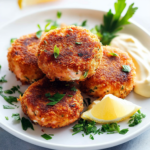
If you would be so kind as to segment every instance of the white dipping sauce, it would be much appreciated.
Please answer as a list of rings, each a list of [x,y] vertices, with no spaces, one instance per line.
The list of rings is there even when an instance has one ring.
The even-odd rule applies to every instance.
[[[135,65],[136,69],[136,78],[134,92],[135,92],[140,95],[146,97],[150,97],[150,51],[146,48],[134,37],[130,35],[126,34],[117,34],[120,35],[113,39],[110,45],[114,47],[116,47],[123,51],[127,52],[132,59]]]

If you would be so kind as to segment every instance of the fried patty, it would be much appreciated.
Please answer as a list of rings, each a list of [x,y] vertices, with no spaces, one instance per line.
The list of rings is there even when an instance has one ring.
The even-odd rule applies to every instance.
[[[116,96],[121,98],[125,98],[133,89],[133,88],[135,84],[135,75],[136,77],[135,67],[132,60],[126,52],[123,52],[116,48],[115,48],[108,46],[104,46],[103,49],[103,56],[100,67],[97,70],[95,75],[89,78],[83,82],[80,82],[81,88],[81,90],[85,92],[89,95],[95,97],[99,97],[99,99],[103,98],[104,96],[108,94],[112,94]],[[122,71],[122,65],[126,65],[130,66],[131,70],[129,73],[125,72]],[[115,53],[119,56],[113,56],[109,53]]]
[[[37,61],[38,61],[37,56],[37,46],[40,40],[40,39],[37,38],[35,33],[31,34],[25,35],[16,40],[15,41],[9,49],[7,57],[8,58],[9,68],[12,72],[14,72],[17,78],[18,79],[23,83],[31,83],[37,80],[42,78],[44,75],[40,69],[39,69]]]
[[[86,79],[88,77],[90,77],[95,74],[96,70],[99,66],[102,55],[102,51],[101,44],[98,38],[88,30],[81,27],[71,26],[64,26],[66,27],[59,28],[51,31],[45,34],[41,40],[41,41],[38,48],[38,64],[41,70],[45,73],[47,77],[53,81],[58,78],[60,81],[64,81],[77,80],[82,81]],[[54,49],[55,45],[59,50],[59,55],[56,59],[54,56]]]
[[[54,128],[58,128],[66,126],[72,123],[78,119],[83,109],[83,99],[79,90],[72,90],[70,89],[72,88],[74,89],[74,85],[71,83],[57,81],[53,82],[51,82],[46,77],[34,83],[28,87],[23,96],[23,97],[18,98],[21,103],[22,109],[25,114],[35,123],[39,124],[41,126]],[[52,106],[50,105],[46,105],[51,102],[53,102],[47,98],[45,94],[49,92],[52,98],[55,93],[64,94],[66,95],[56,104]]]

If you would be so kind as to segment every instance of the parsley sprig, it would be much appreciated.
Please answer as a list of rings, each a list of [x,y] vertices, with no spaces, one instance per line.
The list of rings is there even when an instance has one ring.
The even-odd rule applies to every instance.
[[[44,134],[40,136],[42,137],[47,140],[49,140],[53,138],[51,137],[55,135],[51,134],[47,135],[49,134]]]
[[[138,110],[137,113],[136,112],[133,116],[129,117],[131,118],[128,123],[129,123],[129,127],[133,127],[137,125],[143,121],[141,120],[147,116],[142,113],[140,112],[142,111]]]
[[[6,75],[5,75],[1,77],[0,82],[1,83],[7,82],[6,78],[5,80]]]
[[[7,94],[12,94],[16,92],[16,90],[19,94],[23,95],[23,93],[19,90],[20,88],[20,86],[16,85],[18,86],[14,86],[9,90],[5,90],[4,93]]]
[[[102,127],[98,129],[96,125],[96,122],[94,121],[89,121],[81,119],[77,122],[79,123],[73,126],[73,134],[71,135],[74,135],[80,132],[84,132],[85,135],[90,135],[89,138],[93,140],[94,140],[94,138],[92,134],[99,134],[99,135],[104,133],[111,134],[117,133],[122,134],[126,134],[128,131],[128,129],[124,129],[120,130],[120,126],[116,123],[106,124],[102,125]],[[82,135],[83,137],[83,134]]]
[[[54,105],[58,103],[65,95],[66,94],[59,94],[58,92],[52,96],[51,97],[50,93],[46,93],[45,96],[50,100],[52,101],[46,105]]]
[[[134,3],[131,4],[127,10],[127,11],[123,17],[121,17],[121,15],[124,10],[126,6],[126,0],[116,0],[118,1],[114,4],[115,10],[115,14],[112,13],[111,9],[107,12],[108,13],[104,15],[103,20],[103,25],[102,23],[99,27],[95,27],[95,32],[98,33],[99,31],[101,38],[100,42],[101,41],[103,45],[109,45],[112,39],[117,36],[116,33],[121,30],[122,30],[124,25],[130,24],[130,22],[128,21],[134,14],[138,8],[137,7],[133,7]]]
[[[40,29],[36,32],[36,37],[39,38],[41,37],[43,32],[49,32],[49,31],[57,28],[61,25],[57,24],[57,22],[49,19],[46,20],[47,23],[44,28],[44,31],[38,23],[37,27]]]

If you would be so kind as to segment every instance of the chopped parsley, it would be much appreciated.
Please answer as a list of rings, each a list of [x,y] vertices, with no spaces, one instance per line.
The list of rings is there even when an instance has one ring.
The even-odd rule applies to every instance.
[[[1,83],[7,82],[6,78],[5,80],[6,75],[5,75],[1,77],[0,82]]]
[[[13,117],[16,121],[20,120],[20,114],[18,113],[14,114],[12,114],[12,119]]]
[[[16,109],[14,107],[7,105],[3,105],[3,109]]]
[[[104,15],[103,20],[103,24],[100,25],[99,29],[100,29],[99,33],[101,34],[101,41],[103,45],[109,45],[112,39],[117,36],[116,33],[121,30],[122,30],[124,25],[130,24],[130,22],[128,21],[134,14],[138,8],[137,7],[133,7],[134,3],[131,4],[127,10],[127,11],[123,17],[121,17],[121,15],[124,10],[126,6],[126,0],[116,0],[118,1],[114,4],[115,10],[115,14],[112,13],[111,9],[108,11],[106,15]]]
[[[1,69],[1,64],[0,66],[0,71]]]
[[[4,92],[2,90],[3,88],[1,85],[0,87],[0,94]]]
[[[104,133],[111,134],[119,133],[120,134],[126,134],[128,131],[128,129],[124,129],[120,130],[120,126],[116,123],[107,124],[103,124],[101,128],[97,129],[96,124],[96,122],[94,121],[89,121],[81,119],[80,119],[77,124],[76,123],[73,127],[73,134],[71,135],[74,135],[80,132],[84,132],[85,135],[91,135],[88,137],[92,140],[94,140],[94,138],[92,134],[95,134],[93,135],[97,134],[99,135]],[[83,137],[83,134],[82,135]]]
[[[46,105],[54,105],[58,103],[65,95],[66,94],[59,94],[58,92],[52,96],[50,96],[50,93],[46,93],[45,96],[50,100],[52,101]]]
[[[88,71],[85,71],[84,75],[83,75],[85,79],[87,77],[88,73]]]
[[[85,27],[87,23],[87,20],[84,20],[81,25],[83,27]]]
[[[118,56],[118,54],[114,53],[109,53],[109,55],[114,56]]]
[[[28,128],[32,128],[30,129],[34,130],[32,123],[29,121],[30,120],[24,117],[22,117],[21,121],[23,130],[25,130],[25,132]]]
[[[101,38],[102,36],[100,32],[100,26],[96,25],[95,27],[90,30],[93,34],[97,35],[98,38]]]
[[[48,26],[52,23],[48,22],[45,26],[45,30],[43,31],[47,32],[51,29],[48,29]]]
[[[92,134],[90,134],[90,139],[93,140],[94,140],[94,138]]]
[[[36,32],[36,37],[39,38],[42,36],[42,32],[44,31],[40,30]]]
[[[11,38],[10,42],[11,44],[14,43],[17,38]]]
[[[75,42],[75,44],[80,45],[83,43],[81,42]]]
[[[9,119],[6,115],[5,118],[6,120],[10,120]]]
[[[4,100],[8,102],[9,104],[14,105],[13,102],[18,102],[17,99],[17,97],[10,96],[6,96],[1,93],[0,94],[4,99]]]
[[[53,134],[49,135],[48,134],[44,134],[40,136],[47,140],[53,139],[52,138]]]
[[[75,86],[71,88],[71,91],[77,91],[77,88],[76,90]]]
[[[129,130],[127,129],[121,129],[123,130],[119,131],[119,134],[123,134],[123,135],[127,133]]]
[[[68,95],[69,97],[73,97],[73,95]]]
[[[16,85],[18,86],[14,86],[9,90],[5,90],[4,93],[7,94],[12,94],[16,92],[16,90],[19,94],[23,95],[23,93],[19,90],[20,88],[20,86]]]
[[[59,49],[55,44],[54,49],[54,58],[57,58],[59,55]]]
[[[122,71],[125,72],[129,73],[131,70],[130,66],[126,65],[122,65]]]
[[[129,127],[133,127],[137,125],[143,121],[141,120],[147,116],[142,113],[140,112],[142,111],[138,110],[137,113],[136,112],[133,116],[129,117],[131,118],[128,123],[129,123]]]
[[[57,17],[58,19],[61,18],[62,13],[59,11],[57,11]]]

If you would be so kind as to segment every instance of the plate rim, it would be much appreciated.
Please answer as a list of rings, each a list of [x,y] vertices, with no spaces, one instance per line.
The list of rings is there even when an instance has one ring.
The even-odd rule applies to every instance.
[[[61,149],[65,148],[69,149],[70,148],[74,149],[81,148],[83,149],[88,148],[99,148],[97,147],[103,148],[107,148],[115,146],[126,142],[136,137],[142,133],[150,127],[150,122],[143,126],[131,135],[128,136],[124,138],[119,139],[121,140],[114,141],[107,143],[106,142],[102,144],[97,143],[99,144],[82,145],[79,146],[75,145],[70,146],[66,145],[50,143],[48,143],[44,141],[30,137],[11,128],[7,125],[3,124],[0,120],[0,127],[11,134],[18,138],[22,140],[30,143],[35,145],[47,148],[57,148]],[[57,9],[66,10],[78,9],[82,10],[97,11],[98,11],[101,13],[106,13],[106,11],[98,9],[87,7],[65,6],[66,7],[59,6],[55,6],[55,7],[43,9],[37,10],[33,12],[27,13],[21,16],[17,17],[1,26],[0,25],[0,30],[1,30],[6,26],[18,20],[31,15],[36,15],[37,13],[41,13],[46,11],[59,10]],[[148,35],[150,39],[150,32],[148,31],[143,27],[136,22],[131,19],[130,20],[131,24],[132,24],[136,26],[141,29],[144,33]],[[24,138],[21,138],[22,137]],[[50,146],[52,147],[49,147]]]

